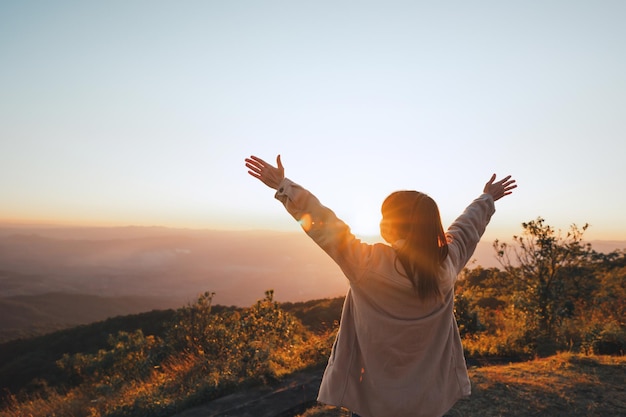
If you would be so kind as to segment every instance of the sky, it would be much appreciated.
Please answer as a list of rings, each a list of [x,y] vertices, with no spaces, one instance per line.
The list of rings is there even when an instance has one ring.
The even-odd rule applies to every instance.
[[[243,159],[253,154],[273,163],[280,153],[288,177],[310,190],[360,235],[377,232],[380,204],[391,191],[410,188],[426,192],[438,202],[445,227],[479,194],[492,173],[514,176],[519,186],[512,195],[500,200],[486,235],[503,240],[521,232],[521,223],[541,217],[558,230],[590,223],[585,238],[626,240],[626,163],[626,2],[622,1],[382,1],[60,1],[1,0],[0,9],[0,221],[18,223],[124,226],[129,225],[218,229],[297,230],[298,225],[273,198],[273,191],[247,174]]]

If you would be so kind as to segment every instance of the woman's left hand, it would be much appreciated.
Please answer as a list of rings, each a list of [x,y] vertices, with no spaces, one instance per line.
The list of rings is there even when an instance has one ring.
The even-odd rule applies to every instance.
[[[280,155],[278,155],[276,160],[277,164],[277,168],[255,156],[251,156],[245,159],[246,166],[249,170],[248,173],[261,181],[269,187],[276,190],[284,178],[284,168],[282,164]]]

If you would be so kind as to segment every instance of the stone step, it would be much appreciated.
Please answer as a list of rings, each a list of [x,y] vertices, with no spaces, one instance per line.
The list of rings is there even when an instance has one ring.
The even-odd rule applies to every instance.
[[[261,386],[233,393],[177,414],[173,417],[289,417],[305,411],[309,407],[315,404],[322,376],[324,370],[315,370],[307,372],[298,373],[275,384]]]

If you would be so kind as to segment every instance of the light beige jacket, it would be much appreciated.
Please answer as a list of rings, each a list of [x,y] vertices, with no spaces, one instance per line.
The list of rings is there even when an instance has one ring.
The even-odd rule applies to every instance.
[[[417,298],[410,281],[397,270],[403,270],[392,247],[384,244],[366,244],[355,238],[346,224],[309,192],[286,178],[280,185],[275,196],[315,242],[338,264],[351,284],[344,303],[339,330],[321,384],[318,401],[332,405],[345,407],[363,417],[399,417],[440,416],[450,409],[459,398],[470,395],[471,389],[457,324],[453,314],[454,286],[458,274],[469,260],[495,209],[492,196],[485,193],[472,202],[448,230],[449,254],[440,271],[439,284],[445,299],[424,303]]]

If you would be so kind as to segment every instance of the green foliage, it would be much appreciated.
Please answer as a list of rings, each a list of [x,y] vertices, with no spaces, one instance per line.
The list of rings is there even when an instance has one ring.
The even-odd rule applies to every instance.
[[[266,291],[265,297],[249,308],[216,308],[212,306],[213,293],[203,293],[196,302],[177,310],[158,335],[147,335],[140,329],[110,333],[106,346],[94,351],[67,353],[57,360],[58,369],[64,374],[63,383],[50,385],[45,378],[31,383],[35,389],[5,396],[0,416],[26,415],[37,416],[69,415],[78,416],[164,416],[250,384],[269,383],[298,370],[323,364],[327,359],[335,333],[331,331],[311,332],[293,315],[285,311],[273,299],[273,291]]]
[[[294,345],[301,343],[307,337],[303,326],[292,316],[282,310],[277,302],[273,301],[273,291],[267,291],[265,298],[248,309],[217,315],[210,314],[213,293],[204,293],[196,303],[179,310],[175,324],[168,336],[168,346],[176,350],[203,356],[208,363],[219,363],[221,373],[231,375],[236,378],[260,378],[264,380],[274,379],[290,367],[288,358],[290,350]]]
[[[107,391],[116,389],[129,381],[139,381],[146,377],[162,357],[162,343],[160,339],[153,336],[144,336],[141,329],[131,333],[121,331],[114,336],[110,334],[108,342],[111,348],[99,350],[96,354],[89,354],[77,353],[73,355],[65,354],[57,363],[59,367],[67,372],[72,380],[80,382],[88,382],[96,384],[99,390]]]
[[[611,321],[607,322],[593,321],[594,322],[583,323],[577,334],[579,340],[581,351],[587,354],[623,354],[626,350],[626,329],[618,323]]]
[[[504,269],[484,269],[479,267],[463,272],[456,289],[456,315],[467,353],[476,356],[496,356],[525,357],[535,355],[545,356],[561,350],[582,351],[592,353],[624,353],[626,349],[626,277],[625,254],[619,250],[606,255],[593,251],[590,245],[583,243],[582,238],[587,225],[580,229],[573,224],[565,237],[539,218],[522,225],[525,232],[520,236],[514,236],[514,244],[507,244],[496,241],[494,247]]]
[[[456,286],[455,301],[455,312],[461,335],[472,334],[488,331],[493,331],[499,326],[496,315],[499,310],[506,305],[506,295],[502,290],[502,272],[496,268],[485,269],[477,267],[472,270],[464,269]]]
[[[478,317],[478,310],[473,309],[467,296],[462,293],[464,292],[458,292],[455,297],[455,314],[461,337],[462,336],[475,333],[484,329]]]
[[[507,244],[496,242],[494,246],[509,278],[514,285],[511,300],[516,308],[527,318],[523,326],[537,337],[539,348],[546,348],[548,353],[565,344],[560,329],[564,320],[573,316],[575,307],[572,301],[576,287],[573,277],[577,276],[579,282],[590,282],[589,270],[584,267],[591,261],[593,252],[590,246],[582,243],[582,237],[587,225],[580,229],[573,224],[565,237],[545,223],[544,219],[538,218],[522,225],[525,232],[520,236],[514,236],[515,246],[511,247]],[[514,255],[514,261],[509,257],[512,251]]]
[[[162,310],[149,312],[133,315],[111,318],[104,321],[62,330],[52,333],[28,339],[14,340],[0,344],[0,403],[5,393],[15,393],[19,391],[34,392],[39,391],[39,384],[30,381],[45,379],[50,386],[67,386],[78,379],[69,380],[66,373],[57,367],[57,362],[65,354],[71,355],[76,353],[91,354],[107,348],[110,335],[121,331],[131,333],[141,329],[143,333],[159,337],[164,334],[175,314],[174,310]]]

